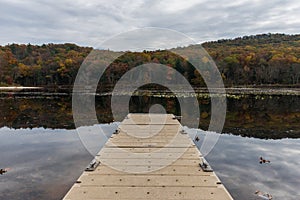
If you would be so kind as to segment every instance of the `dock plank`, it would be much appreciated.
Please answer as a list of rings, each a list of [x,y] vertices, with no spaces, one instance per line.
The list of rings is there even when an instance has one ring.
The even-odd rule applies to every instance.
[[[179,121],[172,114],[129,114],[119,126],[117,134],[113,134],[95,158],[102,163],[93,171],[84,172],[63,199],[66,200],[105,200],[116,199],[120,200],[145,199],[161,199],[172,200],[180,199],[190,200],[194,199],[201,200],[232,200],[231,196],[214,172],[205,172],[198,166],[202,161],[202,156],[190,137],[182,131],[183,129]]]

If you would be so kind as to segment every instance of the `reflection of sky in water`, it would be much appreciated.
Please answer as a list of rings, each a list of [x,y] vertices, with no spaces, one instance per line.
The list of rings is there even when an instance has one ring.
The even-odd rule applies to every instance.
[[[257,189],[272,194],[274,199],[296,200],[300,199],[300,193],[299,189],[300,183],[300,171],[299,167],[300,163],[300,140],[291,139],[275,140],[263,140],[251,138],[244,138],[239,136],[225,135],[221,135],[218,142],[213,150],[206,158],[235,199],[257,199],[254,193]],[[259,164],[259,157],[261,156],[272,161],[270,164]],[[204,135],[201,131],[200,135],[203,139]],[[200,142],[198,146],[202,145]]]
[[[11,168],[8,172],[0,177],[0,199],[8,199],[12,200],[19,199],[59,199],[63,197],[66,192],[73,184],[93,157],[88,153],[80,141],[78,136],[75,130],[65,130],[63,129],[55,130],[39,128],[33,129],[19,129],[17,130],[5,128],[0,128],[0,134],[1,138],[0,143],[0,168]],[[105,126],[109,130],[111,127]]]
[[[80,141],[76,131],[59,129],[60,130],[42,129],[22,129],[14,130],[6,128],[0,128],[0,134],[1,138],[0,143],[0,167],[4,168],[8,167],[12,169],[7,174],[0,176],[0,199],[57,199],[62,198],[81,173],[92,158]],[[300,160],[300,139],[292,140],[288,139],[280,140],[264,140],[227,135],[222,135],[212,152],[207,157],[207,159],[235,199],[245,200],[258,199],[253,193],[257,190],[268,192],[273,195],[274,199],[296,200],[300,199],[300,193],[299,189],[300,181],[300,172],[299,168]],[[115,125],[100,125],[106,133],[111,133],[115,130]],[[271,161],[271,164],[259,165],[259,159],[260,155]],[[94,137],[85,137],[86,142]],[[200,132],[200,138],[204,138],[204,133]],[[97,141],[93,140],[92,144]]]

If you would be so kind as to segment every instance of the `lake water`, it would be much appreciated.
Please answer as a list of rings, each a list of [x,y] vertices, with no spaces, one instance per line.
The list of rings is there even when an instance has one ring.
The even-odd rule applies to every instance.
[[[274,199],[299,200],[300,196],[299,186],[300,182],[300,141],[299,137],[300,115],[300,96],[262,96],[248,95],[229,98],[227,103],[228,107],[224,133],[220,135],[218,142],[206,158],[234,198],[238,200],[253,199],[259,199],[254,193],[257,189],[272,194]],[[77,179],[92,158],[82,143],[73,123],[71,105],[71,97],[67,95],[19,95],[6,93],[1,95],[0,102],[0,168],[10,168],[6,174],[0,176],[0,199],[8,199],[13,200],[22,199],[61,199]],[[160,104],[164,106],[169,113],[180,115],[180,107],[176,98],[148,97],[132,97],[130,104],[130,112],[148,112],[151,105]],[[110,98],[106,96],[96,97],[96,109],[99,123],[108,136],[115,130],[117,123],[112,123],[113,119],[110,109]],[[206,132],[210,118],[210,100],[199,96],[199,104],[202,115],[200,121],[200,129],[187,129],[192,138],[197,133],[201,139],[197,144],[200,149],[202,140],[207,134],[218,134]],[[259,164],[260,155],[270,160],[271,164]],[[104,144],[105,140],[98,143]]]

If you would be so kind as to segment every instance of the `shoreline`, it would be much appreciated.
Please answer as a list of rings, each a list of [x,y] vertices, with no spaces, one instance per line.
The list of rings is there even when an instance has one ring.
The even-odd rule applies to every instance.
[[[154,88],[144,89],[138,89],[133,92],[131,87],[125,87],[112,92],[112,89],[108,89],[104,91],[97,91],[95,96],[108,96],[113,94],[118,96],[127,95],[139,96],[142,95],[158,97],[170,97],[175,96],[174,93],[180,94],[185,97],[188,97],[195,93],[195,94],[210,95],[208,94],[216,95],[220,95],[224,94],[229,95],[278,95],[282,96],[285,95],[300,96],[300,87],[282,87],[278,88],[270,86],[271,87],[225,87],[225,92],[223,88],[213,88],[208,90],[207,88],[196,88],[192,91],[188,91],[182,90],[179,85],[178,88],[172,92],[167,90],[162,90]],[[73,94],[73,88],[69,86],[68,87],[60,86],[56,88],[50,87],[34,87],[12,86],[6,87],[0,87],[0,93],[5,94],[6,92],[18,94],[35,95],[40,95],[43,93],[49,95],[53,95],[62,94],[69,95]],[[77,88],[77,92],[84,94],[93,95],[95,92],[88,87]]]
[[[43,87],[31,87],[15,86],[6,86],[8,87],[4,86],[1,86],[0,89],[0,91],[18,91],[26,89],[27,90],[32,90],[43,89]]]

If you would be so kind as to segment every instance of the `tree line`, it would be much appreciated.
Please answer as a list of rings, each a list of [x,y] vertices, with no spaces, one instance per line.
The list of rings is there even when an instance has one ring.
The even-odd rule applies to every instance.
[[[254,85],[262,85],[266,84],[279,85],[299,85],[300,81],[300,35],[270,34],[261,34],[263,35],[247,36],[233,39],[221,40],[203,43],[202,45],[215,62],[221,73],[224,82],[226,86]],[[94,48],[88,47],[81,47],[74,44],[67,43],[65,44],[44,44],[40,46],[28,44],[9,44],[5,46],[0,46],[0,86],[18,85],[25,86],[61,86],[66,85],[71,86],[74,82],[79,68],[84,60]],[[204,80],[195,69],[190,62],[167,50],[158,50],[156,51],[132,52],[126,52],[112,63],[107,69],[101,81],[102,85],[113,85],[127,71],[139,65],[151,62],[163,64],[175,69],[183,75],[193,86],[198,87],[206,86]],[[197,44],[189,47],[184,47],[188,52],[199,47]],[[106,50],[102,50],[109,54],[113,55],[117,52]],[[170,74],[170,79],[175,78]]]

